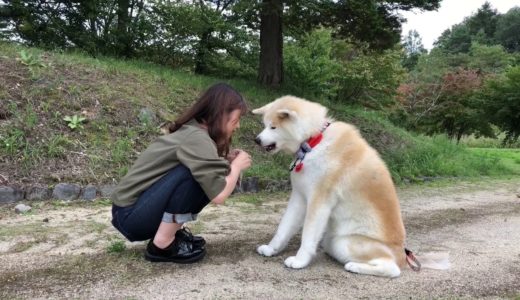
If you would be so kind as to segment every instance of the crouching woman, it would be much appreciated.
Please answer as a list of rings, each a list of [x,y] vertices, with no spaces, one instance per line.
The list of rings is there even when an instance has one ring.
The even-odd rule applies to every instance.
[[[250,167],[251,159],[249,154],[241,150],[230,151],[230,144],[233,133],[240,125],[240,118],[247,112],[247,106],[242,96],[230,86],[222,83],[211,86],[196,103],[178,118],[170,128],[170,133],[160,137],[147,148],[138,158],[128,172],[121,180],[112,195],[112,224],[130,241],[150,240],[146,248],[145,257],[148,261],[159,262],[192,263],[203,258],[206,252],[204,239],[199,236],[194,236],[182,224],[195,220],[199,212],[209,203],[222,204],[235,188],[240,172]]]

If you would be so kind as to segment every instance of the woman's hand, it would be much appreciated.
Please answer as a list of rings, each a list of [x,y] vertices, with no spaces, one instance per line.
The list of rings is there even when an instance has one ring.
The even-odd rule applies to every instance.
[[[235,150],[236,155],[231,162],[231,168],[229,173],[226,178],[226,185],[223,191],[212,200],[213,203],[218,204],[223,204],[226,198],[231,194],[235,187],[239,178],[241,171],[242,171],[250,167],[252,162],[251,157],[248,153],[242,150]]]
[[[226,157],[227,160],[231,163],[236,157],[241,150],[239,149],[232,149],[228,154]]]
[[[237,168],[241,171],[247,169],[251,166],[252,160],[250,155],[246,152],[242,150],[237,149],[236,152],[235,157],[231,160],[231,165]]]

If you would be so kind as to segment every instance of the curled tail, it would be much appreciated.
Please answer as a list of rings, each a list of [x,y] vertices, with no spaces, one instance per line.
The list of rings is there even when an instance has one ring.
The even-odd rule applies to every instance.
[[[441,270],[445,270],[449,269],[451,265],[449,259],[449,254],[445,252],[426,253],[420,256],[415,256],[413,252],[405,248],[406,260],[408,264],[414,271],[418,271],[422,268],[434,269]]]

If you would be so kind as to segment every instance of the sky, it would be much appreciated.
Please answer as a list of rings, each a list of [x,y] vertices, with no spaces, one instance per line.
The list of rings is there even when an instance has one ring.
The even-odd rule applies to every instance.
[[[431,49],[435,40],[441,35],[444,30],[448,29],[452,26],[461,22],[467,17],[476,12],[487,0],[442,0],[439,10],[435,11],[420,12],[422,11],[401,12],[401,15],[405,17],[408,21],[402,25],[402,35],[404,36],[411,30],[415,29],[421,36],[424,47],[429,50]],[[507,12],[511,8],[515,6],[520,6],[520,0],[488,0],[492,7],[502,14]]]

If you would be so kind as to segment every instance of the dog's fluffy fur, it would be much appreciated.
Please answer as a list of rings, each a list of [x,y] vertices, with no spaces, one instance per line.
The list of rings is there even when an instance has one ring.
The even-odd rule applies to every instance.
[[[348,272],[390,277],[400,276],[401,268],[407,263],[404,250],[405,232],[396,191],[387,167],[378,154],[362,137],[356,128],[352,125],[341,122],[335,122],[327,117],[327,109],[319,104],[291,96],[284,96],[252,112],[263,116],[265,128],[257,137],[256,141],[267,150],[271,152],[283,151],[295,154],[302,143],[320,132],[326,122],[331,122],[330,126],[323,131],[323,139],[303,160],[303,169],[299,172],[291,171],[292,191],[287,209],[272,240],[266,245],[259,246],[256,251],[263,256],[274,256],[286,247],[290,239],[303,227],[301,246],[295,256],[288,257],[285,261],[286,266],[292,268],[303,268],[308,266],[316,252],[319,242],[328,254],[342,263]]]

